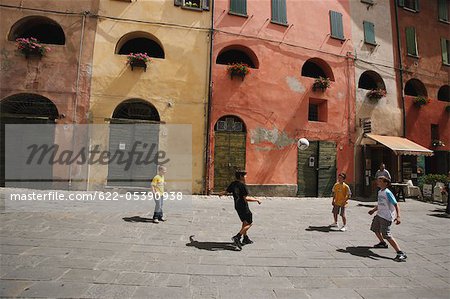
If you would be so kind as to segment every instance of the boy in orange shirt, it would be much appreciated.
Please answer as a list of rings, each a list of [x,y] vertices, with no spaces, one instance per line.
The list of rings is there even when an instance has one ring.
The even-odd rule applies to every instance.
[[[340,230],[345,231],[347,230],[346,225],[347,220],[345,214],[345,208],[351,195],[350,187],[344,182],[346,178],[346,174],[341,172],[338,176],[338,182],[334,185],[332,190],[333,194],[332,204],[333,208],[332,211],[334,219],[334,223],[329,226],[332,227],[338,227],[337,221],[339,213],[342,217],[343,225]]]

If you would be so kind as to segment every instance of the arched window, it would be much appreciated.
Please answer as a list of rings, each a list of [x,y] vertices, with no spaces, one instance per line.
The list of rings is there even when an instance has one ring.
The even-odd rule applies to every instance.
[[[220,132],[220,131],[225,132],[246,132],[246,127],[244,123],[240,118],[236,116],[228,115],[229,116],[224,116],[219,119],[216,123],[215,127],[215,131]]]
[[[449,85],[445,85],[441,87],[438,92],[438,100],[443,101],[450,102],[450,89]]]
[[[412,96],[427,96],[427,91],[424,84],[419,80],[417,79],[410,79],[410,80],[406,82],[404,91],[405,95]]]
[[[0,111],[3,117],[7,116],[12,117],[16,116],[19,117],[40,117],[47,118],[51,120],[57,119],[59,115],[58,111],[56,107],[52,101],[45,97],[37,94],[22,93],[10,96],[6,98],[0,102]]]
[[[221,64],[226,65],[236,63],[242,63],[246,64],[251,68],[258,69],[259,65],[258,59],[252,50],[246,47],[236,45],[230,46],[223,49],[222,50],[217,57],[216,62],[217,64]]]
[[[307,60],[304,64],[302,68],[301,75],[305,77],[316,78],[322,77],[327,78],[328,78],[332,81],[334,81],[334,76],[331,68],[328,64],[328,63],[321,59],[317,58],[312,58]]]
[[[379,74],[373,71],[364,71],[366,72],[362,73],[358,82],[358,88],[369,90],[380,89],[385,90],[386,88],[383,80]]]
[[[56,22],[49,18],[40,16],[30,16],[22,19],[15,23],[11,28],[8,36],[8,40],[14,41],[18,38],[27,38],[34,37],[39,41],[45,44],[65,45],[65,35],[63,30],[61,26]]]
[[[156,58],[160,58],[164,59],[165,55],[164,51],[158,39],[150,34],[145,32],[133,32],[127,34],[121,38],[117,44],[115,53],[121,55],[127,55],[131,53],[147,53],[148,56]]]
[[[120,119],[130,119],[143,120],[156,121],[160,121],[160,117],[158,112],[156,108],[152,105],[144,100],[138,99],[132,99],[125,101],[118,105],[114,111],[113,118]]]

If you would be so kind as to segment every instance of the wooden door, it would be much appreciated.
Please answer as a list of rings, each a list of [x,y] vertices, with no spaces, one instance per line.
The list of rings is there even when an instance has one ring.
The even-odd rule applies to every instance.
[[[307,149],[303,150],[298,149],[298,180],[297,184],[298,186],[297,195],[301,197],[317,197],[317,177],[318,155],[318,141],[310,141],[310,145]]]
[[[319,154],[318,169],[318,197],[327,197],[332,196],[332,188],[336,181],[336,142],[321,141],[319,144],[319,148],[318,150]]]

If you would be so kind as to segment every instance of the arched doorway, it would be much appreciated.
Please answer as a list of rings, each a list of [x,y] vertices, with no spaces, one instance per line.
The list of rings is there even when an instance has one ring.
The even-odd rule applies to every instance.
[[[132,99],[123,102],[117,106],[113,113],[110,123],[109,142],[109,151],[111,159],[108,168],[108,174],[107,183],[109,186],[140,187],[149,187],[152,178],[156,175],[157,165],[157,156],[159,141],[159,131],[160,119],[159,114],[155,107],[146,101],[139,99]]]
[[[214,128],[215,133],[214,145],[214,189],[216,192],[225,190],[229,183],[235,179],[234,174],[236,169],[245,169],[246,153],[246,128],[244,122],[239,118],[235,116],[222,116],[217,122]]]
[[[24,93],[10,96],[0,101],[0,186],[44,189],[52,187],[53,173],[53,164],[44,162],[38,163],[34,159],[32,163],[27,163],[23,158],[28,156],[29,152],[27,148],[30,144],[45,145],[49,147],[54,144],[55,126],[55,119],[57,119],[59,114],[57,109],[51,100],[41,95]],[[14,126],[13,125],[34,125],[26,127],[26,133],[22,131],[25,127]],[[7,167],[7,160],[14,163],[14,167]],[[16,138],[16,129],[22,132]],[[36,134],[32,133],[36,130]]]

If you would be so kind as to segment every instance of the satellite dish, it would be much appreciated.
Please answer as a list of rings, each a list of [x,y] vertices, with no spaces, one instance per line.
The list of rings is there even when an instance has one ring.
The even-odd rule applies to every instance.
[[[301,150],[306,150],[309,146],[309,141],[305,138],[300,138],[297,143],[297,147]]]

